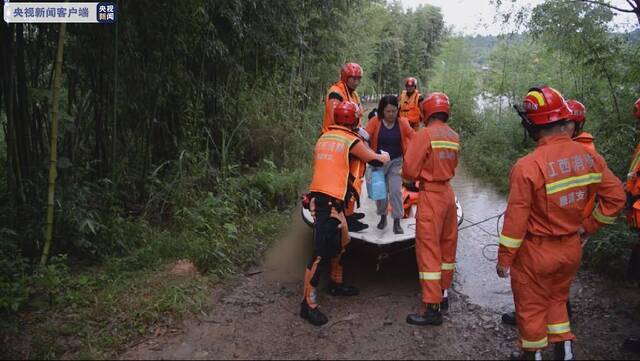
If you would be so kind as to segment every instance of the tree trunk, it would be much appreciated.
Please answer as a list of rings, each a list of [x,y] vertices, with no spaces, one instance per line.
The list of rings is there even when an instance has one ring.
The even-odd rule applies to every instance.
[[[114,101],[113,110],[113,119],[112,134],[111,165],[112,177],[114,176],[116,160],[117,136],[117,121],[118,99],[117,95],[118,87],[118,22],[116,22],[115,27],[115,44],[114,67],[114,82],[113,103]]]
[[[17,88],[17,92],[14,98],[14,109],[13,109],[15,136],[17,151],[18,163],[22,175],[27,179],[33,179],[31,172],[32,166],[31,162],[32,158],[31,154],[33,149],[31,146],[33,140],[29,130],[30,123],[27,106],[28,89],[27,85],[24,36],[24,28],[23,24],[16,24],[16,58],[15,67],[16,81],[14,84]]]
[[[16,72],[14,45],[14,33],[15,25],[7,24],[3,22],[1,26],[2,30],[2,40],[0,43],[1,54],[3,54],[2,67],[3,75],[1,79],[4,95],[5,107],[7,118],[7,147],[8,175],[8,182],[9,190],[14,194],[15,198],[14,202],[17,216],[19,207],[18,206],[26,203],[26,199],[23,187],[23,175],[20,154],[18,150],[17,136],[16,133],[19,122],[15,111],[17,102],[15,90]]]
[[[62,66],[65,36],[66,30],[66,23],[61,23],[55,63],[54,79],[52,87],[51,120],[50,158],[47,206],[47,213],[45,243],[40,263],[41,266],[45,266],[47,262],[52,242],[54,214],[55,188],[57,172],[57,151],[58,121],[57,117],[59,104],[58,98],[59,96],[62,73]]]

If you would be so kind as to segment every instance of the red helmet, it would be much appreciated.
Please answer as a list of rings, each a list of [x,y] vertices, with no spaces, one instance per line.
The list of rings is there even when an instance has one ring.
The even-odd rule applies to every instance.
[[[409,77],[405,79],[405,86],[416,86],[417,88],[417,82],[416,78],[412,77]]]
[[[421,108],[423,116],[425,121],[429,119],[433,114],[442,112],[449,114],[450,106],[449,99],[446,94],[438,92],[434,92],[429,95],[421,104]]]
[[[347,101],[343,101],[337,105],[334,109],[334,120],[335,124],[345,126],[353,126],[357,124],[358,120],[356,115],[358,110],[358,105],[352,102]]]
[[[585,117],[586,109],[584,105],[580,102],[576,100],[567,100],[566,103],[568,107],[571,112],[571,115],[569,119],[575,122],[584,122],[586,118]]]
[[[571,118],[572,114],[564,100],[563,96],[556,90],[550,87],[546,86],[541,88],[531,88],[523,101],[523,106],[526,113],[526,117],[535,125],[541,125],[550,124],[562,120],[567,120]]]
[[[640,98],[635,102],[634,107],[634,116],[638,119],[640,119]]]
[[[362,68],[359,64],[355,63],[346,63],[342,66],[341,71],[341,82],[342,80],[345,84],[346,83],[348,78],[350,77],[354,77],[361,78],[363,72]]]

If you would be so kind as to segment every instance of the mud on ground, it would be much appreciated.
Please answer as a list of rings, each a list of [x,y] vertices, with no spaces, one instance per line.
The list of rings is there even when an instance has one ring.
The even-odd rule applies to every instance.
[[[420,301],[414,254],[410,251],[396,256],[386,262],[376,271],[376,249],[355,242],[346,260],[345,278],[360,288],[361,295],[351,298],[334,298],[322,292],[320,299],[321,308],[331,318],[328,324],[319,328],[308,324],[298,316],[302,290],[303,269],[310,251],[311,230],[299,220],[299,214],[294,212],[291,232],[273,247],[261,266],[219,288],[212,291],[213,311],[185,320],[177,332],[146,338],[120,356],[125,359],[421,359],[503,359],[514,350],[517,333],[515,328],[501,324],[499,308],[472,304],[468,297],[454,289],[451,293],[451,305],[443,325],[438,327],[415,327],[405,323],[406,314],[417,310]],[[573,291],[574,318],[571,325],[579,339],[574,348],[578,359],[631,359],[638,357],[621,350],[623,338],[640,333],[640,322],[634,319],[634,308],[640,301],[638,289],[627,284],[616,284],[582,271]],[[489,262],[479,256],[477,262]],[[553,356],[546,353],[547,360]]]

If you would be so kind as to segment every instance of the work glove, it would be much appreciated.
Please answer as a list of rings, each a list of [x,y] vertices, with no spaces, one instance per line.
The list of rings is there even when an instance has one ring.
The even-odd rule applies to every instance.
[[[510,267],[504,267],[498,264],[496,266],[497,275],[501,278],[508,278],[510,274]]]

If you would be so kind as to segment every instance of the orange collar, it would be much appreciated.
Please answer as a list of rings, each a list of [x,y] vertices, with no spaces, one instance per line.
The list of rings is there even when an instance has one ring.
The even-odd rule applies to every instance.
[[[562,134],[564,135],[554,135],[546,136],[540,139],[539,139],[537,144],[538,146],[542,146],[550,144],[555,144],[565,142],[569,142],[573,140],[567,135]]]
[[[436,126],[441,126],[445,124],[446,123],[439,119],[435,119],[428,122],[427,127]]]
[[[329,130],[340,130],[345,131],[352,134],[357,135],[358,135],[355,130],[341,125],[333,124],[335,125],[328,126]]]

